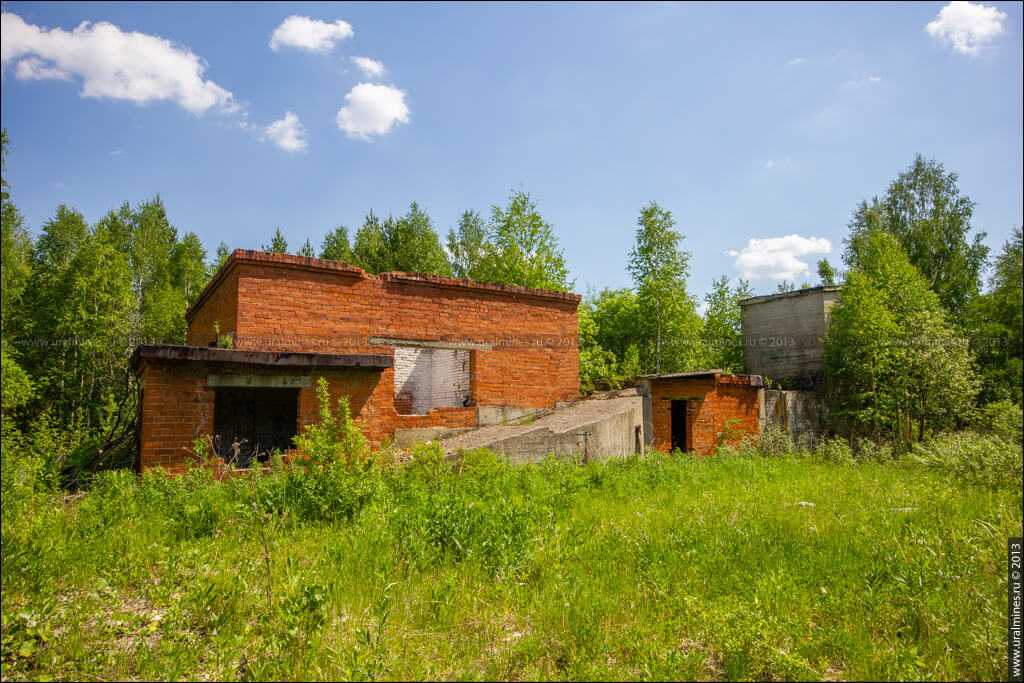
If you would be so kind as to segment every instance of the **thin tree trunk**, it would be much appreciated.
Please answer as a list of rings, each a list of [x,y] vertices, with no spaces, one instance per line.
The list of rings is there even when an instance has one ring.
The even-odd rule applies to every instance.
[[[660,302],[660,296],[656,300],[656,316],[657,320],[656,333],[656,374],[661,374],[661,328],[662,322]]]

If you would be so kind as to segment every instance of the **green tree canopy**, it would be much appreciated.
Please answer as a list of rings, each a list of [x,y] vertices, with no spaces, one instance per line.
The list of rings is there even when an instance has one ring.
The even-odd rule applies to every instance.
[[[440,275],[451,275],[451,270],[431,219],[414,201],[405,215],[397,219],[390,216],[382,221],[371,211],[356,235],[352,252],[354,264],[373,274],[392,271],[418,272]]]
[[[820,259],[817,264],[817,272],[819,276],[821,285],[828,286],[833,286],[837,285],[840,277],[839,274],[827,259]]]
[[[639,307],[636,295],[630,288],[611,289],[605,288],[596,294],[588,293],[583,302],[587,307],[598,328],[596,340],[599,345],[611,351],[619,361],[624,358],[629,348],[639,343],[637,328],[639,313]]]
[[[0,279],[0,326],[6,331],[6,324],[20,299],[31,273],[31,260],[32,240],[22,215],[10,197],[6,163],[8,140],[6,129],[0,135],[0,167],[2,171],[0,178],[0,227],[2,227],[2,243],[0,243]]]
[[[569,277],[563,254],[550,224],[540,215],[536,204],[525,191],[512,192],[507,206],[492,206],[490,221],[488,227],[488,247],[485,255],[479,264],[479,279],[497,283],[563,291],[571,290],[574,283]]]
[[[616,373],[616,359],[614,354],[600,345],[597,338],[598,332],[598,326],[592,315],[592,304],[586,301],[580,304],[578,311],[579,358],[579,377],[581,393],[586,394],[593,392],[595,388],[595,382],[602,379],[614,381]]]
[[[224,265],[231,253],[231,250],[225,242],[221,241],[216,248],[215,257],[215,261],[212,267],[212,272],[217,272],[215,271]]]
[[[641,209],[636,232],[636,242],[630,254],[627,270],[633,278],[638,305],[637,338],[649,341],[641,351],[641,362],[656,373],[685,370],[702,361],[699,336],[701,324],[694,301],[687,292],[686,281],[690,254],[678,248],[683,236],[674,230],[675,222],[670,212],[653,202]]]
[[[738,302],[754,295],[748,281],[740,280],[735,287],[730,287],[729,278],[724,275],[712,282],[712,289],[705,297],[706,308],[701,335],[706,356],[705,364],[714,368],[720,368],[728,372],[738,373],[743,371],[743,343],[741,310]]]
[[[860,202],[850,222],[844,257],[849,266],[859,266],[871,234],[875,231],[884,231],[894,236],[907,254],[910,262],[920,271],[955,321],[962,322],[971,299],[978,294],[989,248],[982,244],[986,233],[980,232],[969,238],[974,204],[968,197],[961,194],[957,185],[958,175],[953,172],[947,173],[941,164],[917,155],[912,164],[891,183],[884,198]]]
[[[457,277],[478,280],[484,275],[483,265],[486,261],[490,247],[487,232],[487,228],[481,215],[474,211],[465,211],[460,218],[457,229],[450,229],[447,238],[447,248],[452,272]]]
[[[196,234],[188,231],[172,248],[170,258],[170,272],[172,281],[176,289],[181,290],[186,306],[191,305],[208,281],[211,274],[205,263],[207,254],[205,249]]]
[[[288,244],[279,227],[277,226],[269,244],[261,245],[261,250],[268,253],[277,254],[288,254]]]
[[[860,243],[857,264],[847,272],[846,283],[832,312],[824,350],[827,369],[837,386],[838,415],[848,419],[858,431],[875,436],[887,435],[903,443],[909,442],[915,432],[922,439],[928,429],[944,429],[965,421],[977,389],[965,343],[953,334],[945,311],[929,283],[912,264],[895,236],[875,230]]]
[[[321,243],[320,258],[352,263],[353,259],[352,251],[350,245],[347,228],[343,225],[338,225],[325,235]]]
[[[117,234],[98,225],[91,230],[80,213],[62,205],[54,218],[44,224],[35,253],[34,272],[26,292],[30,305],[26,309],[26,337],[33,342],[25,348],[25,366],[37,383],[40,398],[63,423],[87,435],[101,426],[111,402],[124,395],[129,378],[127,361],[140,327],[139,302],[128,254],[124,250],[131,242],[123,233]]]
[[[995,260],[988,292],[977,299],[971,315],[975,350],[983,379],[981,398],[984,402],[1008,400],[1018,404],[1022,403],[1022,384],[1024,380],[1024,290],[1024,251],[1021,227],[1016,227]]]

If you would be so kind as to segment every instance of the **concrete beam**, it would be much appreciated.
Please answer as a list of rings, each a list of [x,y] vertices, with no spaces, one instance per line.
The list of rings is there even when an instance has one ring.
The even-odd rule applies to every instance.
[[[406,339],[379,337],[370,337],[370,343],[375,345],[400,346],[435,349],[458,350],[482,350],[489,351],[493,349],[492,344],[467,342],[452,342]]]
[[[256,375],[252,374],[212,374],[207,376],[206,385],[212,387],[237,387],[260,388],[308,388],[312,386],[311,376]]]

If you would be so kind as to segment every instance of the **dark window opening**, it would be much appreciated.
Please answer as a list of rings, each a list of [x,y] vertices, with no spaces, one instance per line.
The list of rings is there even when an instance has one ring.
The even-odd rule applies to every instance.
[[[670,409],[671,413],[671,447],[673,450],[678,449],[684,452],[688,450],[687,437],[687,429],[686,401],[682,400],[672,400]]]
[[[293,447],[293,437],[297,434],[299,389],[219,387],[215,391],[214,414],[214,443],[217,454],[227,462],[239,468],[249,468],[254,458],[259,462],[266,462],[275,449],[283,451]]]

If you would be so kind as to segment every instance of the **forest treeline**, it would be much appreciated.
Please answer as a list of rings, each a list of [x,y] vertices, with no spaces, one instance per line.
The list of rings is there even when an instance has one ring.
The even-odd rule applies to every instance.
[[[113,209],[92,225],[74,207],[58,206],[52,218],[32,232],[10,197],[3,132],[2,265],[3,456],[5,471],[15,453],[34,454],[33,466],[47,477],[75,481],[82,472],[130,464],[136,389],[128,358],[139,343],[185,343],[185,311],[230,252],[223,242],[210,254],[194,232],[178,232],[159,196]],[[821,260],[816,284],[844,284],[825,346],[827,364],[837,390],[837,415],[861,434],[905,443],[931,432],[964,425],[982,414],[1008,410],[1021,402],[1022,346],[1021,229],[992,258],[971,223],[974,204],[958,191],[956,174],[920,156],[881,195],[854,208],[843,255],[845,271]],[[588,292],[578,310],[581,391],[636,375],[711,367],[743,371],[739,301],[754,294],[748,282],[719,277],[701,303],[688,289],[690,253],[672,213],[653,201],[639,210],[633,247],[621,262],[633,280],[629,287]],[[404,215],[381,217],[371,210],[354,234],[339,224],[315,243],[308,238],[294,253],[349,262],[371,272],[412,271],[558,290],[572,289],[562,244],[527,192],[518,190],[486,213],[464,211],[443,241],[432,218],[414,201]],[[278,227],[260,247],[267,252],[292,253]]]

